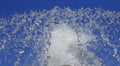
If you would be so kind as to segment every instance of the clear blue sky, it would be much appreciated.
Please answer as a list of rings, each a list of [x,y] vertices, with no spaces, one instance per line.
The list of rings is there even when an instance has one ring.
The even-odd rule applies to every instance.
[[[0,0],[0,18],[6,18],[11,16],[16,13],[30,12],[28,11],[33,10],[44,10],[44,9],[48,10],[56,6],[58,6],[62,8],[65,7],[70,7],[72,9],[78,9],[82,7],[86,8],[88,7],[92,8],[96,7],[97,8],[101,8],[106,10],[119,11],[120,13],[120,0]],[[11,65],[8,63],[10,62],[5,62],[12,58],[14,57],[12,56],[17,56],[15,55],[8,55],[4,56],[1,52],[1,55],[0,55],[3,59],[2,64],[5,64],[11,66],[12,66],[13,62],[15,61],[14,59],[11,61]],[[115,64],[119,64],[116,61],[113,60],[117,60],[115,59],[110,57],[110,58],[106,60],[105,59],[105,63],[107,62],[111,63],[108,61],[109,59],[117,63],[112,63]],[[27,53],[30,53],[31,49],[30,51],[29,48],[25,50],[29,52],[25,52]],[[103,48],[102,52],[103,56],[105,54],[104,50]],[[24,60],[24,55],[25,55],[25,57],[29,54],[24,54],[22,60],[23,59]],[[8,57],[8,60],[4,60],[4,57]],[[116,31],[114,29],[114,26],[113,29],[111,32],[112,35],[112,32],[115,33],[112,31]],[[30,57],[27,57],[28,61],[29,60],[28,58]],[[119,37],[119,33],[118,31],[118,35]],[[11,53],[9,54],[13,54],[15,53]],[[117,36],[116,33],[115,36]],[[114,39],[113,41],[116,39],[112,38]],[[110,48],[108,47],[107,47],[108,49]],[[107,52],[106,55],[108,55]],[[24,61],[20,61],[23,62],[24,62]],[[113,34],[112,36],[114,36]],[[111,65],[110,63],[109,65]],[[118,65],[114,65],[116,66]],[[3,52],[4,54],[4,51]]]
[[[16,13],[23,13],[24,11],[37,10],[50,9],[54,7],[54,6],[65,7],[69,7],[73,9],[77,9],[81,7],[85,7],[86,9],[86,7],[95,8],[93,7],[102,8],[108,10],[108,9],[111,10],[120,11],[120,0],[0,0],[0,17],[8,17],[13,14]]]

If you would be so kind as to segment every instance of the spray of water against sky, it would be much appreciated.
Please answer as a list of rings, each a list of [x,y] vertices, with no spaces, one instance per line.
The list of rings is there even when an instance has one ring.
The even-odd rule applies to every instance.
[[[120,30],[120,12],[101,10],[103,9],[96,8],[92,9],[88,8],[81,8],[77,10],[72,10],[69,8],[64,8],[64,9],[57,7],[54,8],[50,10],[38,11],[32,11],[28,13],[18,14],[14,15],[10,18],[1,18],[0,21],[0,65],[5,65],[5,66],[9,65],[16,66],[112,66],[114,65],[119,66],[120,64],[120,52],[117,50],[120,50],[120,44],[119,46],[120,40],[120,34],[119,36]]]

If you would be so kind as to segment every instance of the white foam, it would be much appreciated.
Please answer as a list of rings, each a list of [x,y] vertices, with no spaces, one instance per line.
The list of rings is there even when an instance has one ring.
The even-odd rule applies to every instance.
[[[77,42],[79,39],[80,44],[85,44],[87,41],[92,40],[92,37],[88,35],[82,34],[81,33],[81,37],[78,37],[75,31],[71,28],[65,24],[61,24],[63,25],[57,25],[53,31],[52,31],[51,35],[51,39],[50,42],[51,40],[51,45],[48,51],[48,55],[49,57],[48,62],[48,66],[60,66],[64,65],[77,66],[84,66],[88,64],[86,63],[82,64],[81,62],[80,64],[81,59],[80,61],[78,57],[77,57],[79,53],[80,50],[85,48],[87,46],[85,45],[81,47],[83,48],[79,49],[75,49],[77,48],[76,45],[77,47]],[[88,49],[83,50],[85,51],[91,55],[91,57],[94,55],[86,50]],[[70,51],[73,50],[73,52]],[[82,60],[82,62],[83,61],[85,60]],[[70,47],[71,46],[73,47]]]
[[[52,35],[51,39],[51,43],[52,43],[49,50],[49,54],[47,55],[50,55],[50,58],[48,62],[49,62],[48,65],[49,66],[56,66],[67,65],[71,65],[78,62],[78,60],[76,60],[76,59],[73,55],[66,51],[69,49],[70,44],[75,44],[73,43],[77,41],[77,36],[75,32],[67,26],[65,25],[60,25],[62,26],[58,25],[60,26],[55,27],[55,30],[52,32],[51,37]]]

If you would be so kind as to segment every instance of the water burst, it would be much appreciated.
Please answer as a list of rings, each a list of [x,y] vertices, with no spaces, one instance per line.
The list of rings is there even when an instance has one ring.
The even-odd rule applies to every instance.
[[[112,11],[108,11],[97,8],[93,9],[87,8],[81,8],[78,10],[72,10],[69,8],[64,8],[64,9],[57,7],[54,8],[50,10],[38,11],[32,11],[28,13],[21,14],[17,14],[10,18],[1,18],[0,21],[0,59],[0,65],[8,66],[6,65],[15,66],[111,66],[116,64],[118,66],[120,65],[120,55],[118,50],[120,49],[119,42],[120,44],[120,34],[119,36],[120,28],[120,13],[118,12]]]

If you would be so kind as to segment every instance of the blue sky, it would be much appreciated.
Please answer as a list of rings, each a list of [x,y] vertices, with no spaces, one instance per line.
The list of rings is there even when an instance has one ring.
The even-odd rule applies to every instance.
[[[56,6],[58,6],[62,8],[66,7],[70,7],[72,9],[78,9],[82,7],[86,8],[90,7],[88,8],[96,8],[94,7],[99,8],[101,8],[107,10],[115,11],[120,12],[120,0],[0,0],[0,18],[6,18],[12,16],[14,14],[18,13],[29,12],[31,10],[45,10],[43,9],[49,10],[55,7]],[[112,32],[115,31],[114,28],[111,30],[111,36],[113,36]],[[30,52],[29,48],[25,51],[28,51],[28,53]],[[112,59],[114,60],[114,58],[111,58],[110,57],[110,61]],[[13,55],[10,55],[10,59],[12,58],[11,56]],[[119,37],[117,36],[116,35],[115,33],[115,36],[116,37]],[[103,56],[105,54],[103,51]],[[109,59],[105,60],[107,62]],[[118,64],[117,62],[113,64]],[[113,37],[112,41],[114,39]],[[110,48],[108,47],[107,47],[108,49]],[[107,52],[106,55],[108,54]],[[23,59],[24,61],[24,56]],[[119,35],[119,31],[118,34]],[[102,51],[104,50],[100,50]],[[26,53],[25,55],[27,55]],[[8,56],[9,58],[9,55]]]
[[[35,10],[42,10],[47,9],[47,10],[52,8],[56,6],[63,7],[69,7],[73,9],[77,9],[81,7],[87,8],[88,7],[93,8],[95,7],[105,9],[105,10],[120,11],[120,0],[0,0],[0,17],[3,18],[11,16],[13,14],[18,13],[22,13],[26,11]]]

